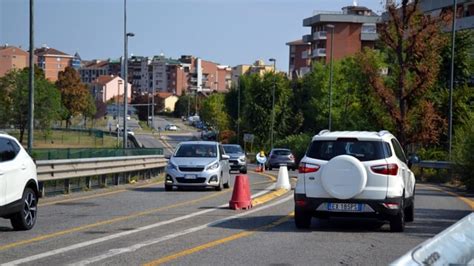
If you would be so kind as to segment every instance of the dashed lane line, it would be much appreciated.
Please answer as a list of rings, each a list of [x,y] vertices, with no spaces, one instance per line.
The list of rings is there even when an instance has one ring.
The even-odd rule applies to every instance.
[[[127,247],[116,249],[112,249],[98,256],[90,258],[71,264],[72,265],[85,265],[102,261],[125,253],[134,252],[139,249],[153,245],[182,236],[196,232],[235,219],[252,214],[253,213],[281,204],[293,198],[293,194],[287,197],[267,205],[251,210],[205,224],[187,229],[183,231],[167,235],[154,239],[149,240]],[[58,253],[54,251],[50,254],[46,253],[38,254],[36,258],[31,259],[27,258],[12,262],[14,263],[21,263],[30,262],[45,257],[73,250],[81,247],[75,247],[72,249],[67,249],[70,247],[66,247]],[[193,214],[186,215],[191,217],[215,210],[227,206],[227,204],[219,206],[215,209],[204,210]],[[147,230],[159,226],[158,224],[147,226],[147,228],[139,228],[133,231],[138,231]],[[169,221],[171,223],[182,219],[184,217],[180,217]],[[130,233],[128,232],[124,232],[119,234]]]
[[[260,231],[265,231],[282,224],[286,222],[291,219],[294,215],[293,211],[292,213],[275,221],[270,224],[257,228],[247,231],[242,232],[220,239],[185,250],[158,259],[144,264],[144,266],[153,266],[158,265],[172,261],[182,257],[190,255],[194,253],[233,241],[242,238],[247,237],[256,233]]]

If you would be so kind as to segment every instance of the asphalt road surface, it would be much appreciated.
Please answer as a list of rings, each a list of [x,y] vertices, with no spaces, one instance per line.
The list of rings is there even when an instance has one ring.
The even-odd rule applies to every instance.
[[[296,230],[293,219],[293,196],[291,190],[249,210],[234,211],[227,208],[233,189],[217,192],[211,189],[164,192],[162,182],[122,187],[96,192],[78,193],[71,196],[42,200],[39,209],[39,218],[34,230],[23,232],[12,231],[8,220],[0,220],[0,263],[23,263],[27,265],[86,265],[135,265],[144,263],[182,265],[309,265],[358,264],[362,265],[387,264],[399,257],[416,245],[438,233],[471,212],[471,207],[453,194],[448,194],[431,185],[418,184],[416,188],[416,201],[415,222],[408,224],[405,233],[390,233],[388,225],[370,220],[347,219],[313,220],[312,230]],[[273,182],[268,174],[277,176],[276,170],[263,174],[249,173],[252,194],[265,193]]]

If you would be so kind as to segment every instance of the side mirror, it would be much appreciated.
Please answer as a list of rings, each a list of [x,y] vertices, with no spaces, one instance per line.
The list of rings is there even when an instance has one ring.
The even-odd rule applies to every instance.
[[[222,159],[227,160],[231,159],[230,158],[230,156],[226,154],[223,154],[222,157]]]
[[[414,164],[418,164],[420,161],[420,159],[418,155],[414,154],[412,154],[411,156],[410,154],[407,164],[410,169],[413,165]]]

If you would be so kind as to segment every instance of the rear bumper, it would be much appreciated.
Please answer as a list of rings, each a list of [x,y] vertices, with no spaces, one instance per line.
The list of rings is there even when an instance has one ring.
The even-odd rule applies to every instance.
[[[288,169],[289,168],[297,168],[297,166],[295,162],[293,161],[276,161],[274,162],[270,161],[267,163],[267,167],[278,168],[281,166],[279,165],[286,165]]]
[[[381,200],[365,200],[353,199],[343,200],[331,198],[308,198],[303,194],[295,194],[295,207],[315,217],[321,218],[338,217],[353,217],[376,218],[382,220],[388,220],[399,213],[402,201],[402,197],[388,198]],[[329,203],[353,203],[364,204],[364,211],[355,211],[351,212],[328,210],[327,205]]]

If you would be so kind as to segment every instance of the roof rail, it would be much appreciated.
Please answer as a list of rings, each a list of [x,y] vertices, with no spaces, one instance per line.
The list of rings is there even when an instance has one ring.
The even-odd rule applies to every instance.
[[[377,133],[378,136],[382,136],[386,134],[390,134],[391,133],[387,130],[382,130]]]
[[[326,133],[329,133],[331,131],[327,129],[323,129],[325,130],[321,130],[318,134],[318,135],[322,135]]]

